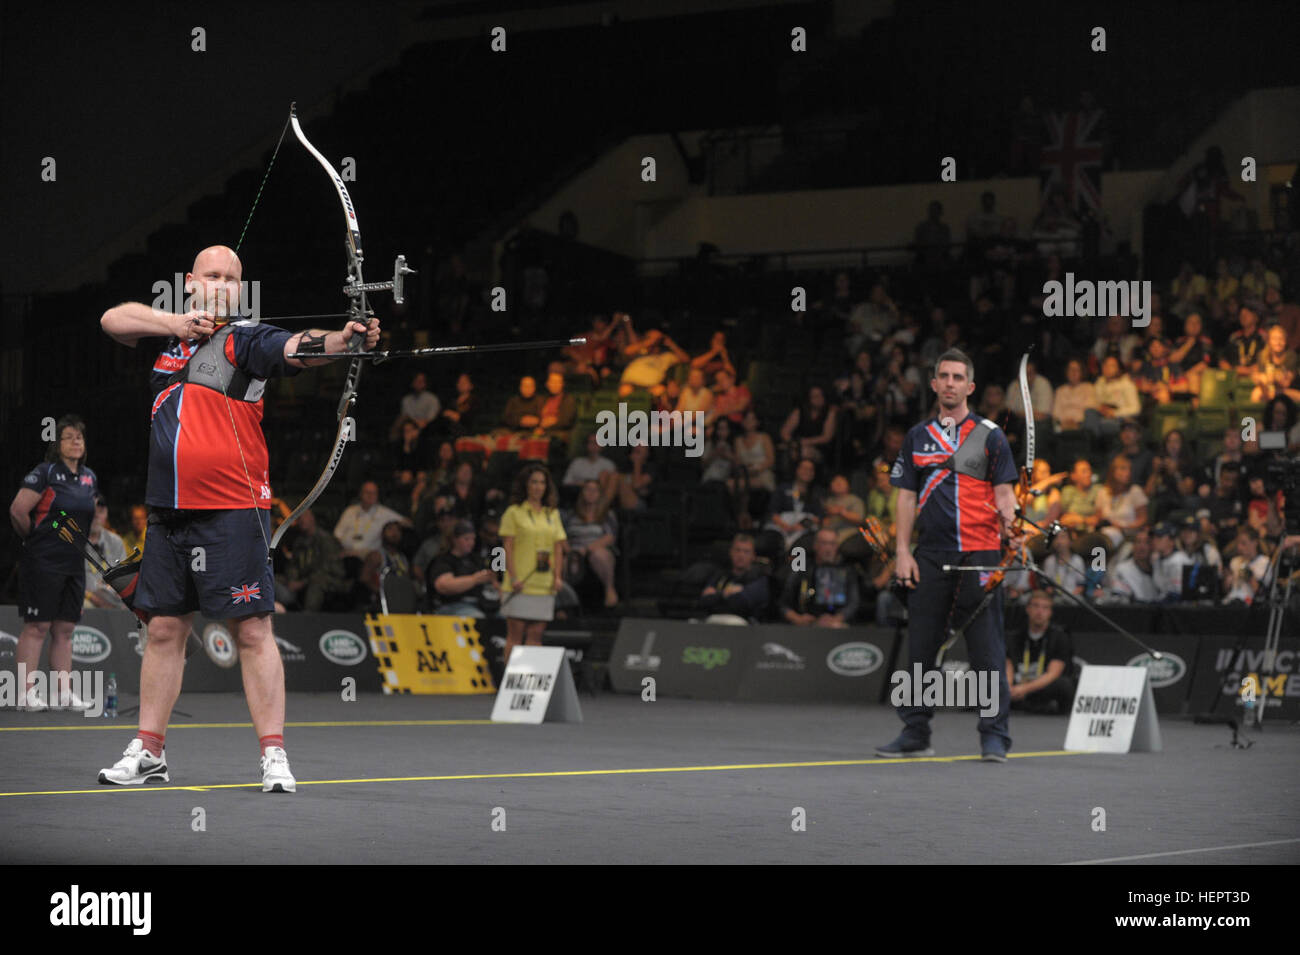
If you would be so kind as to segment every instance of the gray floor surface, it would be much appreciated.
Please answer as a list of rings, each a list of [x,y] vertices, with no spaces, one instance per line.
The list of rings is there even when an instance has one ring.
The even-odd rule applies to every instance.
[[[364,725],[368,722],[488,719],[492,697],[365,697],[354,703],[325,695],[291,694],[286,744],[300,789],[293,795],[262,794],[256,740],[239,694],[192,694],[177,704],[193,718],[177,717],[166,741],[172,783],[128,790],[96,785],[98,769],[112,764],[135,733],[132,720],[91,720],[58,713],[0,712],[0,863],[711,863],[1062,863],[1104,860],[1149,864],[1300,863],[1300,729],[1280,722],[1267,726],[1249,751],[1230,749],[1228,728],[1163,720],[1164,752],[1121,756],[1062,754],[1066,718],[1012,715],[1013,757],[1006,765],[979,763],[974,714],[943,712],[935,719],[935,760],[878,761],[871,750],[894,737],[900,725],[891,709],[876,706],[741,704],[613,696],[583,697],[584,723],[523,726],[472,722],[437,725]],[[1105,831],[1094,831],[1095,809],[1105,809]],[[199,807],[207,830],[193,830]],[[800,808],[806,831],[793,829]],[[783,765],[840,761],[849,765]]]

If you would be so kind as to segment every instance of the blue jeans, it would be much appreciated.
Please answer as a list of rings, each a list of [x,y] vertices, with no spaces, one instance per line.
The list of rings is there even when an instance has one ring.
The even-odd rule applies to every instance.
[[[922,673],[932,671],[938,650],[946,638],[949,626],[961,626],[984,597],[978,574],[973,572],[943,572],[943,564],[996,565],[1003,556],[997,551],[960,552],[919,549],[914,553],[921,581],[908,597],[909,616],[907,673],[912,673],[914,664],[921,663]],[[991,717],[979,716],[978,727],[983,748],[1001,746],[1009,752],[1011,744],[1008,728],[1010,696],[1006,675],[1006,656],[1003,617],[1003,593],[999,590],[989,604],[967,629],[964,634],[972,671],[995,671],[998,675],[998,713]],[[905,726],[904,736],[928,743],[934,707],[904,706],[896,709]]]

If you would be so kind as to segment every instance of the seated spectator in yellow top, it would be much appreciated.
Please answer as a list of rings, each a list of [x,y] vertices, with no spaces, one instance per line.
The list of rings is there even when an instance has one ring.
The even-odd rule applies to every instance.
[[[622,373],[618,395],[625,397],[639,387],[650,390],[653,395],[661,392],[668,369],[680,362],[690,362],[690,356],[668,336],[658,329],[652,329],[644,335],[637,334],[629,319],[626,324],[631,343],[624,348],[624,355],[633,357]]]

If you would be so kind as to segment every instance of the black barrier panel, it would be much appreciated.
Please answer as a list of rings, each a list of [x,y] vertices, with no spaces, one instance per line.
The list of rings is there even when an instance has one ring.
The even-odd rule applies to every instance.
[[[1201,637],[1191,636],[1147,635],[1147,642],[1162,653],[1162,660],[1156,661],[1126,638],[1113,632],[1072,633],[1076,663],[1109,666],[1147,666],[1157,710],[1160,714],[1177,715],[1186,713]]]
[[[285,666],[286,688],[290,691],[339,691],[344,677],[355,678],[357,691],[381,693],[382,687],[376,664],[370,651],[363,614],[292,613],[274,617],[274,628]]]
[[[1147,665],[1152,668],[1151,679],[1158,713],[1181,714],[1186,712],[1199,642],[1199,637],[1147,635],[1147,642],[1165,655],[1161,661],[1149,661],[1147,654],[1126,638],[1114,632],[1071,633],[1075,654],[1075,662],[1081,666],[1085,664],[1116,666]],[[944,668],[964,671],[970,667],[965,638],[960,638],[946,654]],[[906,669],[908,639],[904,636],[899,642],[899,653],[891,665],[890,673]],[[883,699],[888,697],[888,679]],[[1054,610],[1053,623],[1059,622]]]
[[[16,672],[16,658],[18,638],[23,626],[23,621],[16,607],[11,605],[0,606],[0,670]]]
[[[1158,632],[1164,618],[1165,607],[1152,605],[1112,604],[1097,603],[1096,608],[1116,624],[1131,633],[1145,639],[1146,635]],[[1067,628],[1072,634],[1105,630],[1106,624],[1090,611],[1063,598],[1059,598],[1053,603],[1052,622]],[[1004,622],[1007,632],[1025,628],[1027,624],[1025,603],[1009,603],[1004,604]],[[1203,628],[1199,632],[1209,632]]]
[[[1210,713],[1212,706],[1216,715],[1246,719],[1246,708],[1242,692],[1244,678],[1254,674],[1255,706],[1266,705],[1264,720],[1300,720],[1300,640],[1280,639],[1274,668],[1268,671],[1261,637],[1250,637],[1240,652],[1235,651],[1239,637],[1212,636],[1202,638],[1189,701],[1192,714]]]
[[[1213,606],[1190,604],[1172,604],[1161,607],[1161,618],[1158,629],[1161,633],[1207,635],[1232,634],[1245,632],[1263,634],[1266,629],[1269,616],[1269,608],[1266,601],[1260,600],[1249,608],[1239,603],[1228,606]]]
[[[653,676],[657,695],[729,700],[734,699],[777,701],[828,700],[876,702],[880,697],[885,665],[893,651],[893,632],[868,626],[840,629],[792,627],[787,625],[733,626],[685,623],[673,620],[631,618],[623,620],[610,657],[610,681],[617,692],[642,693],[644,678]]]
[[[381,692],[381,685],[361,614],[322,614],[300,613],[273,616],[273,630],[284,666],[286,689],[291,692],[340,691],[344,677],[355,677],[358,692]],[[86,609],[73,635],[73,665],[76,670],[97,670],[116,673],[119,692],[138,696],[142,653],[135,616],[125,610]],[[223,622],[196,616],[192,627],[203,648],[187,658],[181,692],[243,692],[234,636]],[[16,672],[15,652],[22,621],[15,606],[0,607],[0,669]],[[41,653],[40,667],[48,668],[48,639]]]
[[[616,691],[641,694],[645,677],[654,678],[656,695],[726,700],[736,699],[741,677],[744,657],[754,638],[749,627],[697,624],[661,619],[626,618],[622,621],[610,660],[611,683]]]
[[[135,616],[126,610],[86,609],[72,634],[72,670],[82,672],[102,672],[105,684],[110,673],[116,674],[119,692],[136,693],[138,689],[139,656],[135,649],[138,643]],[[25,625],[15,606],[2,606],[0,610],[0,669],[17,674],[17,637]],[[50,642],[48,634],[42,645],[38,668],[48,672]]]
[[[739,699],[754,701],[839,701],[877,704],[886,685],[887,663],[894,651],[895,633],[892,629],[871,626],[839,629],[782,625],[761,625],[748,628],[750,640],[739,689]]]
[[[377,668],[370,650],[363,614],[293,613],[273,616],[273,631],[284,667],[286,690],[290,692],[341,691],[343,678],[355,678],[358,692],[381,692],[381,685]],[[235,637],[224,622],[195,617],[194,631],[202,646],[187,662],[183,689],[187,691],[233,692],[243,690]]]

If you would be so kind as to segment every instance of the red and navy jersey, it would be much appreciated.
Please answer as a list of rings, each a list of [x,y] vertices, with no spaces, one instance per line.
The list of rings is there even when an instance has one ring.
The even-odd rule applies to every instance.
[[[80,548],[69,544],[58,537],[52,525],[62,511],[77,522],[84,532],[89,532],[94,516],[94,501],[99,489],[97,478],[93,471],[83,465],[74,473],[60,459],[54,462],[41,462],[23,478],[23,488],[37,492],[40,496],[30,515],[32,529],[24,544],[24,559],[36,559],[44,569],[71,574],[80,573],[84,568],[84,557]]]
[[[272,494],[269,483],[267,446],[261,428],[263,401],[228,400],[220,391],[196,384],[170,380],[183,369],[202,343],[182,341],[172,337],[159,354],[151,373],[152,391],[150,453],[145,502],[151,506],[178,509],[228,509],[269,508]],[[271,326],[235,324],[225,343],[225,355],[230,361],[257,380],[296,374],[301,370],[287,365],[283,356],[285,342],[295,333]]]
[[[891,485],[917,493],[919,546],[927,549],[949,551],[999,550],[1001,546],[1000,519],[994,507],[994,486],[1001,484],[1016,484],[1018,475],[1009,444],[1003,431],[972,412],[956,428],[956,443],[952,442],[938,420],[932,419],[914,427],[909,431],[891,472]],[[987,480],[951,470],[950,460],[959,447],[979,428],[988,429],[985,451],[988,459]]]

